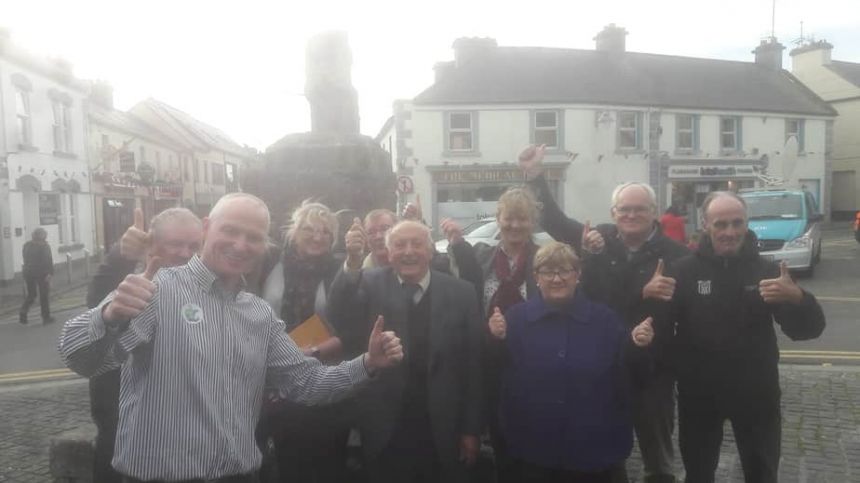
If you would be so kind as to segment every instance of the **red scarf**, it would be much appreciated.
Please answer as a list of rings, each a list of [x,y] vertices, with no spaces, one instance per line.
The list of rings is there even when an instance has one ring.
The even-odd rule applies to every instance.
[[[492,313],[493,309],[497,307],[504,313],[507,309],[516,304],[524,301],[520,291],[520,288],[525,281],[526,271],[526,267],[527,249],[522,251],[520,255],[515,261],[514,267],[512,272],[508,256],[499,246],[493,261],[493,268],[496,276],[500,283],[499,287],[491,299],[488,310]]]

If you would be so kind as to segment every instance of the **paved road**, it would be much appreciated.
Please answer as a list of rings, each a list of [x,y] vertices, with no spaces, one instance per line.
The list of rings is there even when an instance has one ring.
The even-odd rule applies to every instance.
[[[782,456],[779,481],[785,483],[860,482],[860,408],[856,403],[860,398],[860,367],[829,368],[783,365],[781,369],[783,393],[783,421]],[[49,483],[48,450],[51,438],[89,423],[88,395],[85,381],[79,380],[11,386],[0,385],[0,465],[0,483]],[[726,439],[722,448],[717,481],[723,483],[743,481],[738,456],[734,447],[730,427],[725,426]],[[632,482],[642,482],[637,454],[630,459]],[[682,474],[679,456],[676,460],[677,474]]]

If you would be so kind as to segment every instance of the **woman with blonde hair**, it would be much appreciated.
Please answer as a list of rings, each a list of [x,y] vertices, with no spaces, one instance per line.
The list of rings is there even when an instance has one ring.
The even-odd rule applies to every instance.
[[[326,309],[329,288],[343,261],[331,252],[338,235],[338,223],[336,215],[324,204],[305,200],[292,214],[285,231],[285,242],[282,249],[269,257],[271,267],[264,267],[261,287],[257,290],[283,321],[288,333],[310,318],[318,316],[333,336],[317,346],[301,347],[308,356],[315,357],[325,363],[340,362],[342,345],[336,329],[329,324]],[[274,443],[274,450],[280,481],[319,483],[340,482],[345,477],[346,445],[349,429],[342,417],[343,403],[319,407],[307,407],[286,401],[286,396],[275,393],[268,395],[257,434],[261,444],[266,446],[270,437]],[[263,475],[265,483],[272,483],[271,479]]]

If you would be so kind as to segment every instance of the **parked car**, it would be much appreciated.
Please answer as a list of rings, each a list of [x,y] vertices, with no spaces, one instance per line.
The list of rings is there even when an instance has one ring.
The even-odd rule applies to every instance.
[[[758,248],[763,257],[778,261],[785,260],[790,269],[803,272],[809,276],[813,274],[815,266],[820,260],[821,250],[821,232],[820,223],[823,218],[818,211],[817,203],[811,193],[803,190],[779,188],[744,191],[740,193],[748,205],[749,227],[758,236]]]
[[[498,244],[500,239],[500,232],[497,221],[494,217],[488,217],[476,221],[468,225],[463,229],[464,239],[472,245],[479,242],[494,246]],[[533,238],[538,245],[542,245],[554,239],[546,232],[543,231],[534,233]],[[436,250],[440,253],[447,253],[448,241],[443,238],[435,243]]]

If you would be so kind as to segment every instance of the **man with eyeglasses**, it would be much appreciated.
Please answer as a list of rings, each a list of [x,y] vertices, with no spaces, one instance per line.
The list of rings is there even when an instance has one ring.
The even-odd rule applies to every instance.
[[[748,229],[746,204],[742,198],[731,192],[713,192],[708,195],[702,205],[705,235],[696,253],[675,263],[677,287],[672,299],[670,319],[675,325],[675,334],[669,346],[678,380],[679,444],[686,471],[686,481],[692,483],[712,483],[719,458],[725,419],[731,422],[745,480],[749,482],[772,483],[777,481],[781,430],[780,397],[778,366],[779,352],[773,326],[774,320],[791,340],[805,340],[818,337],[824,329],[826,319],[814,296],[793,282],[784,261],[780,265],[762,258],[758,252],[755,234]]]
[[[619,185],[612,193],[610,213],[615,224],[598,225],[595,230],[602,235],[605,245],[599,253],[579,252],[583,255],[582,289],[590,299],[607,305],[619,313],[631,329],[656,311],[662,302],[671,299],[675,285],[674,279],[663,275],[664,268],[689,253],[686,248],[662,234],[657,218],[658,213],[655,193],[648,184],[632,182]],[[674,482],[672,433],[674,425],[674,380],[664,357],[664,345],[670,335],[665,327],[654,327],[656,333],[650,349],[655,361],[655,369],[649,381],[636,387],[632,395],[634,424],[644,467],[646,483]],[[528,184],[535,192],[542,205],[541,219],[543,228],[555,239],[571,244],[578,250],[590,237],[588,225],[566,216],[552,197],[542,166],[545,147],[531,145],[520,153],[519,162]],[[623,466],[616,469],[614,481],[627,481]]]

